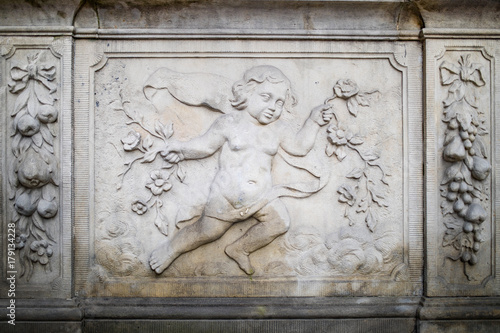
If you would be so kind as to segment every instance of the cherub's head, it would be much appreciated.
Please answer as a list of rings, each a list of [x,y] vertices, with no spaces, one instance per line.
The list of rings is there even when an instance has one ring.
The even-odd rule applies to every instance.
[[[273,66],[256,66],[245,72],[243,79],[235,83],[232,89],[234,98],[231,102],[233,107],[239,110],[245,110],[262,124],[266,125],[275,121],[279,118],[283,110],[290,112],[292,107],[296,105],[297,100],[292,90],[290,82],[288,79],[280,70]]]

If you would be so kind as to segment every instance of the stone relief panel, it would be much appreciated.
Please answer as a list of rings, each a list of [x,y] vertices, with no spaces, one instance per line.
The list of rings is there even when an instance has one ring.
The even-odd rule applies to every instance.
[[[435,276],[430,281],[430,292],[438,294],[456,293],[458,289],[466,294],[479,295],[488,295],[494,287],[496,264],[495,252],[496,242],[493,196],[494,190],[495,142],[492,138],[493,120],[493,107],[495,77],[494,73],[495,59],[488,47],[451,45],[440,49],[430,49],[435,53],[431,63],[436,67],[433,75],[435,87],[435,99],[436,130],[435,153],[436,163],[436,186],[440,197],[437,201],[439,207],[435,229],[436,258],[430,261],[434,269],[430,270]]]
[[[3,165],[7,204],[3,227],[5,230],[3,242],[7,254],[4,258],[10,258],[4,264],[10,274],[16,275],[19,290],[28,292],[41,284],[48,286],[47,292],[66,293],[70,282],[71,263],[67,261],[71,256],[71,252],[64,253],[64,248],[70,241],[70,237],[65,237],[62,227],[70,223],[68,205],[64,209],[60,196],[71,186],[61,176],[63,157],[61,140],[64,136],[69,137],[71,133],[62,134],[62,122],[69,122],[60,114],[71,105],[71,89],[62,88],[71,67],[67,54],[72,48],[68,40],[61,39],[50,42],[46,41],[33,45],[34,40],[4,40],[2,51],[3,83],[6,90],[2,99],[4,123],[5,157],[6,164]]]
[[[419,289],[409,267],[407,204],[405,200],[408,164],[405,158],[406,88],[407,70],[389,53],[354,58],[331,55],[319,58],[304,54],[282,56],[248,57],[226,54],[199,58],[192,55],[149,57],[148,53],[128,55],[103,51],[94,64],[88,63],[92,114],[89,118],[90,168],[94,196],[89,237],[88,279],[81,291],[91,295],[123,294],[164,296],[197,295],[318,295],[328,293],[344,293],[353,286],[368,293],[377,291],[363,286],[375,281],[387,281],[393,289],[412,294]],[[171,289],[180,279],[186,282],[186,288]],[[271,291],[276,281],[285,286],[281,291]],[[332,282],[350,281],[332,289]],[[297,286],[305,281],[315,281],[306,287]]]

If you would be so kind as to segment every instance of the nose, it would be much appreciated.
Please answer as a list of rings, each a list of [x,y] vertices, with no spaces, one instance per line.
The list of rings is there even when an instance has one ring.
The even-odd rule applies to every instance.
[[[276,102],[274,101],[270,103],[269,102],[269,106],[268,109],[272,111],[275,111],[276,107]]]

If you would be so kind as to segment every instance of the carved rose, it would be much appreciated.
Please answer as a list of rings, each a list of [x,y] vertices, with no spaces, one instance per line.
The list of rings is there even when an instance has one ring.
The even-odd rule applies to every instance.
[[[151,180],[147,181],[146,187],[150,189],[153,194],[157,196],[171,189],[172,185],[168,179],[170,175],[166,176],[159,170],[154,170],[150,176]]]
[[[346,130],[345,126],[344,128],[339,122],[338,126],[333,125],[333,124],[328,127],[327,131],[327,135],[328,141],[332,144],[337,146],[346,145],[347,143],[353,136],[352,132]]]
[[[33,241],[30,246],[31,253],[29,254],[29,258],[34,262],[38,262],[43,265],[45,265],[49,262],[49,258],[47,257],[51,257],[53,253],[52,247],[50,246],[46,240],[43,240],[39,241]]]
[[[338,80],[333,89],[337,97],[345,99],[349,98],[355,95],[359,92],[359,88],[355,82],[349,79],[340,79],[342,80]]]
[[[48,219],[53,217],[57,214],[58,210],[58,206],[56,201],[55,199],[50,201],[42,199],[41,199],[38,204],[37,209],[38,212],[41,217],[46,218]]]
[[[120,141],[123,143],[123,147],[125,151],[132,151],[138,148],[140,144],[141,140],[141,134],[133,130],[128,133],[127,137],[126,137]]]
[[[148,208],[146,204],[142,200],[138,200],[133,203],[132,204],[132,210],[139,215],[142,215],[147,212]]]

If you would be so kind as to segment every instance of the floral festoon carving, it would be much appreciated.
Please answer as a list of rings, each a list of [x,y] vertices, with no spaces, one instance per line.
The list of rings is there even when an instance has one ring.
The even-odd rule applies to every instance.
[[[464,264],[464,271],[468,278],[467,265],[474,265],[478,263],[478,253],[480,249],[480,243],[484,241],[483,229],[481,225],[487,218],[488,214],[486,209],[489,198],[487,192],[487,182],[491,169],[486,145],[482,137],[488,133],[485,123],[485,116],[477,102],[477,90],[485,85],[485,69],[479,63],[470,63],[470,55],[462,56],[458,61],[458,65],[445,61],[440,66],[441,84],[448,87],[448,96],[443,102],[444,111],[442,120],[446,125],[445,136],[443,148],[443,159],[448,162],[441,183],[441,194],[444,199],[441,205],[446,230],[443,240],[443,247],[452,246],[456,252],[456,256],[448,256],[453,260],[461,260]]]
[[[119,111],[124,113],[128,119],[127,125],[134,125],[139,127],[143,131],[148,134],[143,139],[141,134],[133,129],[120,141],[123,145],[123,150],[127,152],[139,152],[139,156],[129,162],[125,163],[126,168],[120,175],[122,180],[136,162],[145,163],[149,163],[154,161],[164,148],[161,144],[168,145],[168,141],[174,133],[173,126],[171,122],[165,125],[158,120],[155,123],[154,130],[149,128],[144,121],[144,116],[140,113],[131,109],[126,105],[130,102],[124,100],[120,91],[119,98],[110,105],[113,110]],[[149,189],[151,193],[149,199],[138,199],[131,203],[131,207],[132,211],[139,215],[147,213],[149,209],[155,207],[156,215],[155,224],[164,235],[168,235],[168,222],[164,213],[162,210],[163,202],[161,198],[162,194],[169,191],[173,186],[169,178],[174,175],[181,184],[186,176],[181,164],[172,164],[163,160],[161,170],[154,170],[150,175],[150,179],[146,182],[145,187]]]
[[[356,214],[363,214],[365,225],[373,233],[379,220],[377,210],[384,209],[389,206],[385,198],[385,187],[389,185],[386,179],[387,174],[379,160],[380,154],[372,149],[363,149],[364,139],[339,121],[337,116],[334,112],[335,118],[327,129],[327,136],[328,142],[325,153],[329,156],[335,155],[340,162],[344,160],[350,151],[355,153],[362,162],[362,167],[355,167],[345,177],[355,181],[354,185],[345,183],[338,188],[339,202],[345,204],[344,216],[349,220],[351,225],[354,224]],[[348,113],[354,117],[358,117],[359,107],[369,107],[371,100],[378,95],[378,90],[361,92],[357,84],[349,79],[342,79],[337,81],[333,88],[334,95],[326,100],[325,103],[331,103],[336,97],[345,100]]]
[[[12,121],[12,152],[14,156],[10,166],[11,170],[9,180],[11,191],[10,199],[13,205],[12,222],[16,224],[16,247],[19,251],[22,276],[26,274],[28,282],[33,273],[34,265],[38,264],[50,270],[50,261],[54,251],[53,247],[56,242],[50,230],[58,213],[58,189],[57,162],[54,152],[54,140],[56,136],[56,124],[58,117],[54,94],[57,88],[55,81],[56,71],[55,66],[39,63],[39,52],[27,57],[27,64],[23,66],[13,66],[10,71],[9,91],[17,96],[14,107],[11,113]]]

